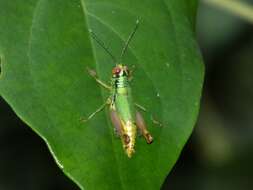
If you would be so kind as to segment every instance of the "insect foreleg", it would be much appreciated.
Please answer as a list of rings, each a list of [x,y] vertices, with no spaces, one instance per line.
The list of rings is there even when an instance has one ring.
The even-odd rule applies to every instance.
[[[111,87],[104,82],[100,80],[97,76],[97,73],[93,70],[87,67],[87,70],[90,76],[94,78],[98,84],[99,84],[103,87],[108,90],[111,90]]]
[[[155,119],[154,118],[152,114],[150,112],[151,120],[154,124],[161,126],[159,127],[163,126],[161,125],[163,124]],[[146,108],[136,103],[134,105],[141,110],[145,112],[148,112]]]
[[[141,133],[144,137],[147,143],[150,144],[153,142],[153,138],[149,132],[146,127],[146,125],[143,118],[141,114],[137,111],[136,114],[136,124]]]
[[[110,104],[111,100],[109,97],[106,102],[99,107],[96,111],[92,113],[85,119],[81,118],[82,123],[83,122],[86,122],[94,117],[94,116],[105,108],[105,106]]]

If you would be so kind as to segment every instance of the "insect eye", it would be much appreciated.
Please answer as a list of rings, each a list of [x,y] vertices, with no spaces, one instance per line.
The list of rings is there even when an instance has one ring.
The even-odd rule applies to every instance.
[[[121,68],[117,67],[114,67],[112,71],[112,74],[115,75],[119,75],[120,71],[121,73]]]

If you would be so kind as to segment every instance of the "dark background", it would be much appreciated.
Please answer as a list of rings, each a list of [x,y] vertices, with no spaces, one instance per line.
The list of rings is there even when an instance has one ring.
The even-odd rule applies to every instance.
[[[167,178],[163,185],[163,189],[178,190],[184,189],[203,190],[249,190],[253,189],[253,166],[251,162],[253,159],[253,119],[252,115],[253,107],[253,32],[252,24],[223,10],[212,7],[202,3],[199,10],[197,29],[199,42],[203,55],[206,67],[206,75],[199,119],[195,129],[184,149],[177,163]],[[56,165],[45,144],[34,132],[21,121],[17,117],[8,105],[0,98],[0,119],[1,123],[0,132],[0,190],[78,190],[77,186],[66,177]]]

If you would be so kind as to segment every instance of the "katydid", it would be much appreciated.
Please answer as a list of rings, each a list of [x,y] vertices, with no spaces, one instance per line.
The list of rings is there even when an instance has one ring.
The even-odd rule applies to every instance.
[[[109,85],[99,79],[95,71],[87,68],[88,72],[101,86],[110,91],[110,95],[111,94],[104,104],[101,105],[96,111],[89,115],[87,119],[83,119],[85,122],[89,120],[99,112],[103,110],[108,104],[109,110],[112,123],[115,128],[116,133],[120,136],[122,142],[123,148],[129,158],[132,156],[135,151],[135,142],[137,134],[137,128],[144,137],[147,143],[150,144],[153,142],[153,138],[150,133],[147,129],[143,118],[139,111],[135,109],[136,107],[146,112],[146,109],[138,104],[134,103],[132,97],[130,84],[130,80],[132,73],[127,66],[121,63],[122,58],[127,50],[128,46],[136,31],[139,25],[139,21],[137,19],[135,27],[129,36],[123,48],[118,62],[117,60],[101,40],[97,36],[94,32],[90,31],[90,33],[93,38],[112,58],[116,65],[112,70],[111,84]],[[161,124],[153,119],[152,119],[155,124]]]

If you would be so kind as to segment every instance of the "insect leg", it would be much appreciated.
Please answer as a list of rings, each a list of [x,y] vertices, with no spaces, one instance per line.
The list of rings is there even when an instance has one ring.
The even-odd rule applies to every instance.
[[[150,144],[153,142],[153,138],[149,132],[146,127],[146,125],[143,118],[141,114],[137,111],[136,114],[136,124],[141,133],[144,137],[147,143]]]
[[[98,78],[96,72],[93,70],[87,67],[87,70],[90,76],[94,78],[96,81],[98,83],[103,87],[108,90],[111,90],[111,87],[102,81]]]
[[[135,69],[135,65],[132,65],[129,73],[129,77],[128,80],[131,81],[133,80],[133,73]]]
[[[93,118],[95,115],[104,109],[106,105],[110,104],[111,100],[109,97],[106,102],[101,105],[96,111],[90,114],[87,118],[88,119],[81,118],[81,120],[80,118],[81,122],[86,122]]]
[[[152,114],[150,112],[151,119],[153,123],[161,127],[162,127],[162,123],[158,121],[155,119],[154,118]],[[134,105],[141,110],[145,112],[148,112],[146,108],[136,103]]]
[[[110,115],[113,126],[114,126],[115,132],[117,136],[121,136],[122,132],[122,129],[121,124],[122,126],[119,116],[118,117],[117,112],[114,110],[112,108],[110,111]]]

